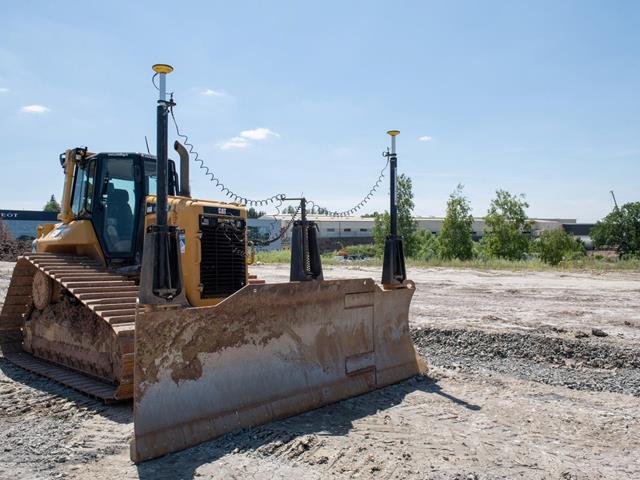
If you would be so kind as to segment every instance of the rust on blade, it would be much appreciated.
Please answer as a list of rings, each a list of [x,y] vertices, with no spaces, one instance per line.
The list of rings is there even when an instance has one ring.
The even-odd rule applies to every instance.
[[[379,288],[372,279],[346,280],[275,284],[248,285],[216,306],[138,313],[136,320],[134,375],[134,437],[131,448],[131,459],[137,462],[189,447],[236,429],[253,426],[306,411],[409,378],[421,372],[421,361],[415,351],[409,335],[408,312],[414,285],[407,281],[405,288],[386,291]]]

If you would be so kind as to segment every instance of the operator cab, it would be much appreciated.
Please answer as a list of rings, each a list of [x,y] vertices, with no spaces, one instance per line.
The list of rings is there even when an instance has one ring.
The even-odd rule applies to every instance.
[[[156,194],[156,156],[137,153],[99,153],[85,158],[76,164],[71,201],[72,212],[77,220],[90,220],[108,264],[124,265],[140,264],[143,250],[145,200],[147,196]],[[169,159],[168,194],[175,195],[178,183],[174,162]]]

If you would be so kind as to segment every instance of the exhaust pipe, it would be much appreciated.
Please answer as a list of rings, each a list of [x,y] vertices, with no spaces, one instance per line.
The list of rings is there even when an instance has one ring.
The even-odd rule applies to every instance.
[[[175,140],[174,147],[175,151],[177,152],[180,158],[180,183],[179,196],[191,198],[190,190],[189,167],[189,154],[185,147],[179,142]]]

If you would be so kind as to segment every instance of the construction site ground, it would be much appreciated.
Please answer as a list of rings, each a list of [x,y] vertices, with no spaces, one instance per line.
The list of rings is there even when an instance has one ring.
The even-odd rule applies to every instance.
[[[183,479],[199,478],[242,479],[399,478],[434,479],[630,479],[640,477],[640,272],[603,273],[573,272],[519,272],[437,268],[408,270],[417,287],[410,316],[413,339],[430,366],[429,375],[268,425],[233,433],[179,453],[137,465],[129,462],[128,445],[132,429],[131,403],[106,405],[19,368],[0,357],[0,478]],[[380,277],[379,269],[349,265],[325,268],[325,278]],[[259,265],[251,272],[268,281],[287,281],[287,265]],[[0,303],[4,297],[13,264],[0,261]]]

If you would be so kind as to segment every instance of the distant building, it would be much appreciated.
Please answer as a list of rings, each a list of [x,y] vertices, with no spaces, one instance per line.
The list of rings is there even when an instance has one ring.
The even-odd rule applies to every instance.
[[[373,243],[374,217],[332,217],[324,215],[308,215],[308,220],[316,222],[318,229],[318,237],[321,251],[330,251],[338,249],[343,246]],[[291,229],[287,230],[280,240],[281,228],[288,226],[292,215],[282,214],[274,216],[266,215],[256,219],[250,218],[247,222],[249,240],[255,242],[257,250],[277,250],[289,245]],[[0,210],[0,217],[7,226],[14,238],[35,238],[38,224],[57,223],[57,213],[53,212],[18,210]],[[545,230],[563,229],[580,239],[590,249],[592,244],[589,234],[595,224],[577,223],[575,219],[533,219],[532,235],[537,236]],[[435,217],[415,217],[418,229],[430,231],[434,235],[440,235],[444,219]],[[484,233],[485,223],[483,218],[475,218],[472,227],[473,240],[480,240]],[[269,242],[269,245],[260,245],[261,242]]]
[[[8,228],[14,239],[32,239],[36,237],[38,225],[48,223],[57,223],[57,212],[50,212],[23,210],[0,210],[0,218]]]
[[[282,224],[281,220],[270,216],[264,216],[259,218],[251,218],[247,219],[248,238],[250,242],[254,242],[256,251],[269,250],[278,250],[282,248],[282,240],[279,238]],[[268,244],[263,244],[268,242]]]
[[[587,250],[593,249],[593,242],[590,236],[591,231],[595,225],[594,223],[577,223],[563,223],[563,229],[568,233],[569,233],[582,242]]]
[[[324,215],[307,215],[308,220],[315,222],[318,227],[320,250],[324,252],[337,249],[343,246],[363,244],[369,244],[373,242],[374,217],[332,217]],[[538,236],[542,231],[561,229],[566,225],[576,224],[576,219],[533,219],[532,236]],[[434,217],[414,217],[419,230],[426,230],[437,236],[441,231],[444,218]],[[483,237],[486,224],[483,218],[475,218],[472,227],[473,239],[477,241]],[[260,219],[278,219],[284,226],[291,219],[291,215],[282,214],[274,216],[264,216]],[[283,238],[283,245],[289,245],[290,230],[288,230]]]

